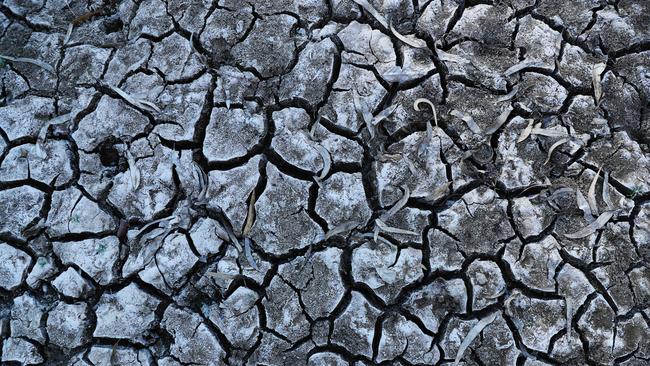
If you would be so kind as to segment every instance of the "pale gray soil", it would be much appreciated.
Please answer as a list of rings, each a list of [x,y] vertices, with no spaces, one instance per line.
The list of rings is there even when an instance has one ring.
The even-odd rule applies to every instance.
[[[643,0],[411,0],[219,0],[0,0],[0,358],[3,364],[86,365],[452,365],[457,358],[463,365],[649,365],[650,357],[650,2]]]

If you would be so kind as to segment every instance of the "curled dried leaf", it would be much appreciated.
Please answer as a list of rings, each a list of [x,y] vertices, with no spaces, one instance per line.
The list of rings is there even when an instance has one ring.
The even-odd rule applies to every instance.
[[[596,186],[602,167],[601,167],[596,174],[593,179],[590,185],[588,192],[587,199],[592,212],[594,216],[598,215],[598,210],[596,198]]]
[[[419,98],[414,101],[413,108],[417,111],[421,111],[420,104],[424,103],[430,106],[431,109],[433,114],[435,126],[438,126],[437,113],[436,109],[434,105],[429,99],[423,98]],[[429,130],[430,126],[429,127],[428,125],[427,130]]]
[[[574,233],[568,234],[564,234],[566,238],[573,239],[578,239],[583,238],[589,236],[606,225],[609,220],[610,220],[616,211],[612,210],[610,211],[606,211],[601,214],[596,220],[592,222],[587,226],[581,229]]]
[[[454,109],[449,114],[453,116],[459,118],[465,122],[470,130],[474,133],[477,134],[481,134],[482,132],[480,128],[476,123],[471,115],[465,112],[462,112]]]
[[[517,140],[517,143],[520,143],[524,141],[531,133],[533,128],[534,120],[532,119],[528,119],[528,124],[524,130],[522,131]]]
[[[498,313],[495,312],[479,320],[470,330],[461,343],[458,349],[457,354],[454,361],[454,366],[458,366],[459,362],[463,357],[465,351],[482,331],[486,327],[493,322],[496,318]]]
[[[401,34],[394,28],[392,24],[390,26],[391,33],[392,32],[395,36],[397,38],[404,43],[414,48],[427,48],[427,45],[425,41],[414,36],[406,36]]]
[[[547,152],[547,157],[543,165],[545,165],[549,162],[552,155],[553,151],[563,144],[569,141],[569,139],[567,138],[563,138],[554,143],[549,149],[548,154]]]
[[[316,149],[319,153],[323,161],[323,168],[318,178],[322,181],[327,175],[329,172],[331,168],[331,156],[328,150],[324,147],[320,145],[316,145]]]

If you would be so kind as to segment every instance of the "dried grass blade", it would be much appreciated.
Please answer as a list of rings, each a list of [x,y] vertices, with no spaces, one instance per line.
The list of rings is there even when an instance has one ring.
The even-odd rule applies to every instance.
[[[51,73],[51,74],[55,74],[55,72],[54,68],[50,65],[40,60],[30,58],[22,57],[13,57],[4,55],[0,55],[0,58],[10,61],[14,62],[29,63],[39,67]]]
[[[606,68],[606,64],[602,63],[594,65],[592,72],[592,82],[594,90],[594,95],[597,106],[598,105],[602,96],[601,75]]]
[[[67,45],[67,44],[70,40],[74,28],[74,24],[72,23],[70,23],[67,30],[65,37],[63,41],[63,45]]]
[[[599,175],[602,168],[601,166],[596,174],[593,179],[591,183],[588,191],[587,200],[594,216],[595,216],[599,215],[598,210],[596,198],[596,186],[599,176]]]
[[[602,194],[602,198],[608,208],[608,210],[613,210],[614,206],[611,200],[611,198],[609,188],[609,172],[605,172],[604,177]]]
[[[464,353],[474,340],[482,331],[486,327],[493,322],[496,318],[498,313],[495,312],[483,318],[476,324],[470,330],[463,340],[458,349],[458,351],[454,361],[454,366],[458,366],[459,362],[463,357]]]
[[[403,185],[402,188],[404,191],[403,195],[398,202],[395,203],[388,211],[384,213],[381,217],[384,221],[388,219],[394,215],[405,206],[407,202],[410,197],[410,190],[407,185]]]
[[[550,147],[548,152],[547,157],[543,165],[545,165],[549,162],[551,157],[554,150],[563,144],[569,141],[569,139],[567,138],[562,138],[556,142]]]
[[[388,23],[384,17],[366,0],[351,0],[353,1],[360,6],[366,11],[372,15],[384,28],[389,29],[389,27]]]
[[[532,68],[530,67],[538,68],[542,68],[545,66],[543,62],[535,61],[524,61],[514,65],[506,70],[504,73],[505,76],[509,76],[518,72],[526,68]]]
[[[427,48],[427,45],[425,41],[414,36],[406,36],[401,34],[394,28],[392,24],[391,23],[390,28],[390,29],[395,36],[397,38],[404,43],[414,48]]]
[[[477,125],[472,116],[467,113],[459,111],[454,109],[449,114],[453,116],[461,119],[466,123],[468,127],[473,133],[477,134],[481,134],[482,132],[479,126]]]
[[[591,209],[586,199],[579,189],[576,189],[576,199],[578,208],[583,212],[583,215],[584,219],[588,222],[592,222],[594,217],[592,213]]]
[[[531,133],[533,128],[534,121],[533,119],[529,119],[528,121],[528,125],[526,127],[521,133],[518,138],[516,142],[519,143],[523,142],[523,141],[529,137]]]
[[[382,231],[384,232],[391,233],[409,235],[413,235],[417,236],[421,234],[418,233],[413,231],[392,227],[391,227],[386,224],[379,218],[375,220],[376,226],[378,228]]]
[[[195,162],[193,162],[193,173],[195,177],[199,183],[199,194],[197,198],[198,201],[203,201],[206,197],[209,186],[209,177],[201,167]]]
[[[583,238],[589,236],[606,225],[609,220],[610,220],[616,211],[612,210],[610,211],[606,211],[601,214],[598,218],[587,226],[581,229],[574,233],[568,234],[564,234],[564,236],[570,239],[578,239]]]
[[[324,147],[320,145],[316,145],[316,149],[319,153],[320,154],[323,161],[323,168],[318,178],[322,181],[327,175],[329,172],[331,168],[331,156],[328,150]]]
[[[512,112],[513,108],[512,106],[508,106],[497,118],[497,119],[494,125],[489,128],[485,131],[485,135],[491,135],[497,131],[505,122],[510,114]]]

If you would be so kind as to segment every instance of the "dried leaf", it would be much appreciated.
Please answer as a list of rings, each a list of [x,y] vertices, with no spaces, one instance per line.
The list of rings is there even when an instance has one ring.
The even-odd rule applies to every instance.
[[[331,229],[325,234],[324,239],[326,240],[336,235],[346,232],[350,231],[356,228],[360,225],[360,223],[356,221],[347,221]]]
[[[542,62],[538,61],[523,61],[517,64],[516,64],[509,68],[504,72],[504,76],[509,76],[513,74],[517,73],[523,69],[528,68],[542,68],[546,65]]]
[[[443,51],[439,49],[435,49],[436,53],[441,61],[448,62],[450,62],[462,64],[472,64],[470,60],[464,58],[457,55],[448,53]]]
[[[519,85],[515,85],[511,91],[511,92],[496,99],[497,104],[498,103],[508,101],[510,100],[518,93],[519,89]]]
[[[427,48],[427,45],[425,41],[414,36],[406,36],[401,34],[394,28],[392,24],[391,23],[390,28],[390,29],[395,36],[397,38],[404,43],[414,48]]]
[[[534,121],[533,119],[529,119],[528,125],[526,127],[521,133],[517,140],[517,143],[521,143],[522,142],[531,134],[533,127]]]
[[[608,208],[608,210],[613,210],[614,205],[613,204],[611,200],[609,189],[609,172],[605,172],[604,177],[602,195],[603,203],[604,201]]]
[[[366,0],[352,0],[359,5],[366,11],[372,15],[384,28],[389,29],[389,27],[388,23],[384,17]]]
[[[139,188],[140,184],[141,174],[139,168],[137,167],[135,159],[128,148],[126,151],[129,168],[128,167],[130,178],[131,188],[134,192]]]
[[[388,219],[394,215],[405,206],[410,196],[410,190],[407,185],[402,185],[402,189],[404,190],[403,196],[386,212],[382,215],[381,216],[382,220],[386,220]]]
[[[234,275],[228,274],[221,272],[214,272],[210,271],[205,273],[207,274],[206,275],[213,278],[220,280],[228,281],[234,279],[235,277]]]
[[[596,186],[599,176],[599,175],[602,168],[601,166],[596,174],[593,179],[589,187],[587,199],[592,212],[594,216],[599,215],[598,210],[596,198]]]
[[[589,236],[606,225],[609,220],[610,220],[616,211],[612,210],[610,211],[606,211],[601,214],[596,220],[592,222],[587,226],[581,229],[574,233],[568,234],[564,234],[566,238],[573,239],[578,239],[583,238]]]
[[[485,131],[485,135],[491,135],[497,131],[505,122],[512,111],[513,110],[512,106],[508,106],[497,118],[494,125],[489,128]]]
[[[407,71],[400,66],[394,66],[386,72],[381,74],[382,78],[388,82],[393,82],[402,83],[419,78],[426,74],[411,71]]]
[[[368,129],[371,139],[375,137],[375,132],[372,123],[373,116],[368,109],[365,103],[360,100],[359,95],[355,92],[353,92],[353,101],[355,108],[356,112],[361,115]]]
[[[545,165],[549,162],[551,157],[554,150],[563,144],[569,141],[569,139],[567,138],[563,138],[554,143],[549,149],[548,153],[547,154],[547,158],[544,163],[543,165]]]
[[[328,150],[324,147],[320,145],[316,145],[316,149],[319,153],[320,154],[323,161],[323,168],[319,176],[319,180],[323,180],[327,175],[329,172],[331,168],[331,156]]]
[[[476,324],[470,330],[463,340],[458,349],[457,354],[454,361],[454,366],[458,366],[459,362],[463,357],[464,353],[474,340],[482,331],[485,327],[492,323],[496,318],[498,313],[496,311],[482,319]]]
[[[315,121],[311,128],[310,127],[309,135],[312,140],[316,141],[315,133],[318,126],[321,118],[319,114]]]
[[[251,241],[248,237],[244,238],[244,252],[247,260],[252,267],[257,271],[259,271],[259,268],[252,254],[251,245]]]
[[[123,90],[115,86],[111,86],[109,87],[124,99],[131,104],[141,109],[146,110],[160,112],[160,109],[156,105],[151,102],[141,99],[136,98],[130,95]]]
[[[386,224],[379,218],[378,217],[375,221],[377,229],[378,228],[384,232],[391,233],[409,235],[413,235],[417,236],[421,234],[418,233],[413,231],[392,227],[391,227]]]
[[[255,208],[256,196],[255,189],[253,189],[252,193],[251,191],[249,202],[247,215],[244,227],[242,231],[242,236],[247,236],[250,232],[255,219]]]
[[[413,162],[408,156],[404,155],[403,158],[404,162],[405,161],[410,172],[414,177],[415,177],[419,176],[418,171]]]
[[[588,222],[592,222],[593,220],[593,215],[591,211],[591,209],[586,199],[579,189],[576,189],[576,199],[578,208],[583,212],[583,216],[586,221]]]
[[[50,65],[40,60],[30,58],[20,57],[13,57],[4,55],[0,55],[0,58],[10,61],[15,62],[25,63],[29,63],[39,67],[51,73],[51,74],[55,74],[55,69]]]
[[[596,104],[598,105],[602,96],[601,75],[606,68],[606,64],[602,63],[594,65],[592,72],[592,82],[594,90],[594,95]]]
[[[569,136],[566,132],[566,131],[560,128],[542,128],[536,127],[531,130],[531,134],[542,135],[542,136],[553,137],[561,138],[565,137],[569,137]]]
[[[195,178],[199,183],[199,193],[197,197],[197,201],[202,202],[206,197],[209,186],[209,177],[205,172],[196,162],[192,162],[193,168],[193,174]]]
[[[374,117],[373,118],[371,122],[373,126],[377,125],[379,123],[383,120],[389,117],[396,109],[399,105],[400,104],[394,104],[390,106],[383,110]]]
[[[453,116],[461,119],[466,123],[468,127],[473,133],[477,134],[481,134],[482,132],[480,128],[476,123],[471,115],[467,113],[459,111],[454,109],[449,114]]]

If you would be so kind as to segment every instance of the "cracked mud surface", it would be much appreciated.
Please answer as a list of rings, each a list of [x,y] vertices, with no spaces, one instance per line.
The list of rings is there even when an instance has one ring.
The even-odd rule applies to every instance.
[[[369,1],[332,0],[222,1],[200,0],[5,0],[0,2],[0,351],[3,364],[122,365],[435,365],[459,363],[469,365],[649,365],[650,359],[650,2],[638,0]]]

